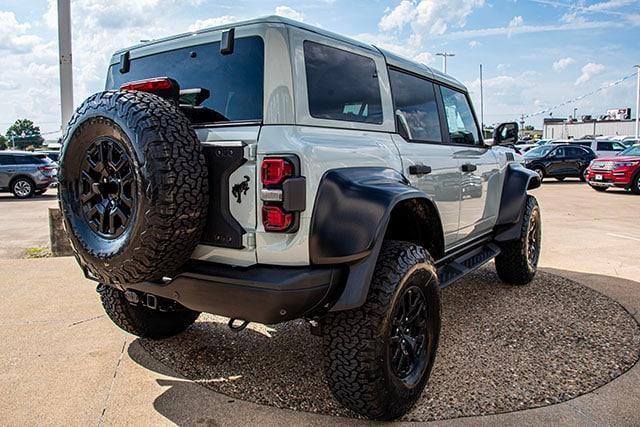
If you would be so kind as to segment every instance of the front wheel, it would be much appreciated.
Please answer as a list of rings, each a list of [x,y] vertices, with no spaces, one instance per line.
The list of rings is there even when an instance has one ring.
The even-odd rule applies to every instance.
[[[497,273],[501,280],[507,283],[518,285],[524,285],[529,283],[535,276],[537,269],[541,247],[542,226],[540,210],[536,199],[532,196],[527,196],[523,218],[520,238],[516,240],[508,242],[502,245],[501,252],[495,259],[495,264]]]
[[[434,362],[440,334],[440,287],[433,260],[424,248],[406,242],[385,241],[380,253],[366,301],[362,307],[352,310],[333,313],[326,319],[326,333],[324,337],[325,367],[328,383],[335,398],[343,405],[362,416],[379,420],[392,420],[408,412],[418,399],[426,385]]]
[[[545,173],[543,169],[538,167],[537,167],[533,169],[536,174],[538,174],[539,178],[540,178],[540,182],[542,182],[545,176]]]
[[[640,195],[640,173],[638,173],[633,180],[630,188],[633,193],[636,194]]]

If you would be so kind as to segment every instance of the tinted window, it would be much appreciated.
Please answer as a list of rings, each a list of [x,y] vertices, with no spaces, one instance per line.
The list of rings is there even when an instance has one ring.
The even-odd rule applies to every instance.
[[[311,116],[316,118],[382,124],[382,106],[378,78],[374,61],[366,57],[335,48],[322,45],[312,42],[304,41],[304,50],[309,108]]]
[[[399,129],[404,129],[407,135],[402,135],[411,140],[441,142],[442,139],[439,116],[433,83],[423,79],[394,70],[389,70],[390,79],[396,118],[398,122]]]
[[[9,165],[13,164],[12,157],[12,156],[5,154],[0,154],[0,165]]]
[[[584,150],[580,148],[574,147],[567,147],[566,149],[565,147],[567,157],[578,157],[580,158],[586,156],[587,152]]]
[[[613,146],[612,142],[608,141],[598,141],[597,144],[597,150],[600,151],[613,151]]]
[[[551,153],[551,157],[559,157],[557,158],[565,157],[565,147],[560,147],[555,150],[555,151]]]
[[[124,83],[156,77],[168,77],[177,81],[182,89],[193,89],[202,88],[209,91],[209,96],[197,105],[185,96],[183,110],[194,123],[209,123],[233,121],[261,120],[263,106],[264,47],[261,37],[236,38],[233,54],[221,55],[219,42],[179,49],[130,60],[130,71],[124,74],[119,72],[119,63],[110,67],[107,82],[107,89],[117,89]]]
[[[441,91],[448,125],[451,142],[459,144],[470,144],[474,145],[480,142],[477,126],[469,103],[465,94],[445,87],[441,87]]]
[[[13,164],[22,165],[30,165],[41,164],[42,160],[37,158],[37,157],[29,155],[14,155],[13,158]]]

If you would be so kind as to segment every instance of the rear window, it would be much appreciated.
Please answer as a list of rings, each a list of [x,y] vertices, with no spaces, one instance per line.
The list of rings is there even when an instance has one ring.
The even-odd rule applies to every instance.
[[[212,123],[238,121],[262,121],[263,113],[264,47],[263,40],[257,36],[235,39],[234,52],[226,55],[220,54],[220,43],[218,42],[183,48],[134,59],[130,63],[130,70],[123,74],[119,72],[120,64],[112,65],[108,71],[106,89],[117,89],[124,83],[156,77],[168,77],[178,81],[181,90],[202,88],[208,90],[209,96],[198,103],[188,102],[186,106],[181,102],[182,109],[194,123]]]
[[[304,52],[308,94],[309,110],[311,116],[315,118],[378,124],[382,123],[382,110],[380,90],[375,63],[371,58],[305,40],[304,45]]]

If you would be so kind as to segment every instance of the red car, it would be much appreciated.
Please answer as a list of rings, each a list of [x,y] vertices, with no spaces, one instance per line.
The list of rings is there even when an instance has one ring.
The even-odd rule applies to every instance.
[[[640,194],[640,143],[621,151],[616,157],[608,157],[598,158],[592,161],[585,173],[585,177],[590,186],[598,191],[605,191],[610,187],[618,187],[630,190],[636,194]]]

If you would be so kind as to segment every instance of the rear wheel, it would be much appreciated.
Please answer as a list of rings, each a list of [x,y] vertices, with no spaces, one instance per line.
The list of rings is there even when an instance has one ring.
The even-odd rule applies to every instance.
[[[532,196],[527,196],[527,199],[523,219],[520,238],[502,245],[501,252],[495,259],[495,264],[497,273],[501,280],[507,283],[518,285],[524,285],[529,283],[534,277],[537,271],[537,267],[541,248],[541,219],[540,210],[536,199]]]
[[[103,307],[110,319],[119,327],[127,332],[140,337],[154,339],[161,339],[171,337],[184,331],[198,319],[199,313],[180,306],[170,311],[161,311],[148,308],[139,304],[132,304],[125,297],[124,292],[106,285],[100,285],[98,289]]]
[[[16,198],[20,199],[24,199],[29,198],[33,196],[35,192],[35,186],[33,182],[29,178],[23,177],[19,177],[13,181],[11,187],[11,191]]]
[[[324,342],[327,380],[334,395],[339,402],[356,413],[373,419],[390,420],[401,416],[410,410],[420,396],[427,383],[434,362],[440,334],[440,288],[433,260],[424,248],[406,242],[386,241],[383,245],[365,304],[357,309],[333,313],[327,318]]]

